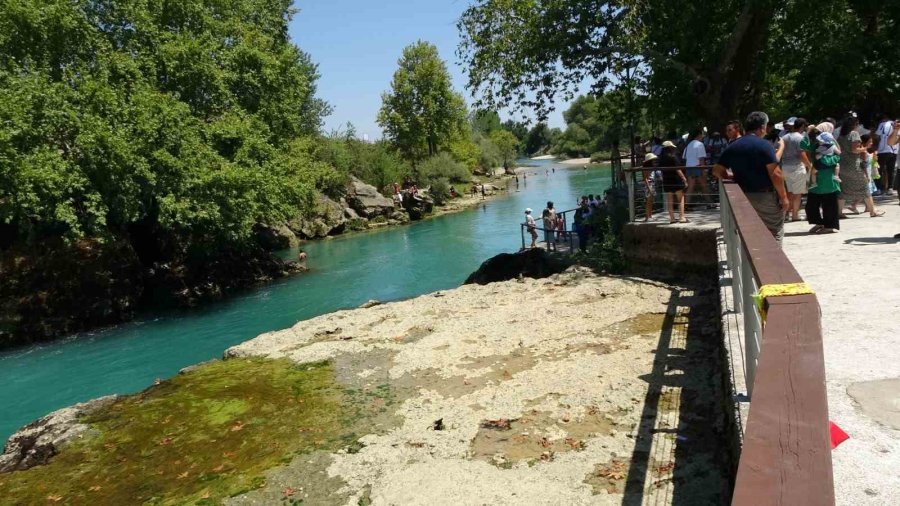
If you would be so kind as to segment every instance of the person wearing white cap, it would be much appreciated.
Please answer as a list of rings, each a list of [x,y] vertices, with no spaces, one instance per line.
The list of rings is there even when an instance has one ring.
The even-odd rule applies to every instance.
[[[532,215],[532,208],[526,208],[525,211],[525,224],[528,231],[532,239],[531,243],[530,248],[536,248],[537,246],[536,242],[538,237],[538,234],[536,230],[536,224],[535,220]]]

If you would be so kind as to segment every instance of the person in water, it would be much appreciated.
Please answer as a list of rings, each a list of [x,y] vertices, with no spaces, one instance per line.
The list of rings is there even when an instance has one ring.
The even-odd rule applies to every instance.
[[[298,260],[301,264],[305,264],[306,260],[308,256],[306,252],[302,249],[300,249],[298,255]]]

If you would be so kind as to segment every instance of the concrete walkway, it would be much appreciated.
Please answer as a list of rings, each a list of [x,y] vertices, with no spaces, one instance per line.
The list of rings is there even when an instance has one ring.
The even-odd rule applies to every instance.
[[[806,222],[786,223],[785,251],[801,275],[816,291],[822,308],[825,357],[830,418],[850,435],[850,439],[833,451],[834,477],[838,505],[900,505],[900,327],[900,241],[892,237],[900,231],[900,208],[895,197],[877,202],[887,216],[872,219],[866,213],[842,220],[840,233],[828,235],[808,235],[809,226]]]

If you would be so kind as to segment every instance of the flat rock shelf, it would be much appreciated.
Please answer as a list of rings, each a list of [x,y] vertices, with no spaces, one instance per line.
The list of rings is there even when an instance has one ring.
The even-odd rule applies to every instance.
[[[116,490],[115,468],[92,487],[83,487],[84,465],[53,468],[67,453],[65,445],[51,464],[0,476],[0,495],[16,501],[48,498],[70,504],[102,503],[105,499],[170,502],[221,501],[232,505],[287,503],[324,504],[725,504],[729,500],[731,464],[721,380],[721,348],[715,287],[687,288],[638,279],[600,276],[579,266],[542,280],[527,279],[462,287],[398,302],[327,314],[229,348],[224,363],[205,364],[108,409],[114,413],[94,413],[97,425],[83,437],[115,441],[117,411],[143,423],[178,424],[178,415],[140,416],[142,404],[164,406],[168,395],[193,408],[210,405],[203,436],[189,428],[139,429],[160,439],[139,455],[117,455],[121,462],[168,457],[173,464],[143,478],[149,486],[133,486],[133,490]],[[253,411],[273,409],[256,396],[284,390],[284,409],[297,413],[263,420]],[[219,445],[240,445],[195,455],[185,451],[202,436]],[[231,385],[222,375],[231,370],[260,384],[253,389]],[[214,377],[221,387],[196,388],[190,378]],[[116,452],[128,443],[97,443],[93,447]],[[83,440],[74,444],[85,453],[92,443]],[[265,453],[267,467],[252,459]],[[54,478],[40,483],[37,472]]]

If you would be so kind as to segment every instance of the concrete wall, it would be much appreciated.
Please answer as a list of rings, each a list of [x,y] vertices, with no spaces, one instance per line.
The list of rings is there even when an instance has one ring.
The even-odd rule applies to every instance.
[[[629,223],[624,227],[622,240],[623,252],[631,271],[642,274],[668,277],[672,275],[680,276],[686,274],[704,274],[715,275],[717,266],[716,232],[718,227],[709,226]]]

